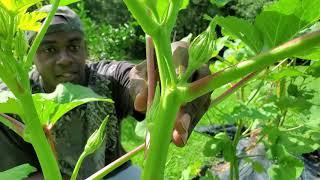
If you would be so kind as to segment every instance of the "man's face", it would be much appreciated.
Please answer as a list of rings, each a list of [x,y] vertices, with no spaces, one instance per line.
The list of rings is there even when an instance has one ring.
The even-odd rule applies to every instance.
[[[86,80],[85,77],[85,61],[87,57],[87,51],[84,39],[83,34],[77,31],[70,32],[57,32],[45,35],[39,47],[34,61],[37,68],[42,78],[44,87],[47,92],[52,92],[55,88],[57,84],[65,82],[71,82],[77,84],[84,84]]]

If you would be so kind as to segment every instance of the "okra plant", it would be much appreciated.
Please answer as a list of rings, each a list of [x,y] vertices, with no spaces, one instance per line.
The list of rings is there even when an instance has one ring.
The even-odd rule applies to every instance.
[[[309,33],[302,36],[301,33],[304,29],[308,28],[320,18],[319,7],[320,2],[311,0],[297,0],[293,1],[285,0],[281,0],[265,8],[263,12],[256,19],[254,23],[249,22],[235,17],[217,17],[213,18],[207,30],[196,38],[191,44],[189,51],[189,64],[185,73],[181,76],[177,76],[175,72],[172,60],[170,45],[171,33],[173,29],[179,10],[185,7],[189,2],[185,0],[166,0],[162,1],[124,0],[128,8],[146,33],[152,37],[155,48],[160,77],[161,88],[156,101],[152,105],[151,109],[153,110],[148,123],[148,129],[150,133],[150,145],[145,162],[142,179],[155,179],[160,180],[164,179],[164,171],[168,149],[171,139],[175,118],[180,106],[216,89],[224,85],[235,81],[242,78],[237,85],[221,96],[212,105],[216,105],[242,85],[262,71],[275,63],[291,57],[315,57],[320,41],[320,32]],[[222,39],[215,39],[215,25],[221,26],[224,33],[232,38],[241,40],[250,52],[251,56],[246,60],[225,68],[199,80],[188,84],[186,80],[201,64],[205,63],[212,57],[217,55],[216,51],[219,51],[219,43]],[[231,164],[231,180],[234,177],[239,178],[238,169],[238,159],[235,153],[235,148],[241,134],[237,131],[234,143],[232,142],[223,134],[215,137],[228,145],[226,149],[229,147],[234,151],[226,155],[227,159]],[[239,129],[244,125],[240,122]],[[319,147],[316,144],[312,149]],[[276,154],[276,150],[272,152]],[[277,173],[277,169],[273,172]]]
[[[271,65],[287,58],[298,57],[309,59],[319,59],[320,32],[303,33],[308,28],[320,18],[320,0],[281,0],[269,6],[258,16],[253,24],[244,20],[233,17],[216,17],[212,19],[208,28],[191,43],[189,50],[189,64],[184,74],[177,76],[173,64],[170,43],[171,35],[179,10],[185,8],[188,4],[188,0],[124,0],[128,8],[146,33],[152,37],[156,53],[161,85],[157,88],[154,100],[147,114],[150,143],[146,157],[142,179],[164,180],[164,172],[168,150],[176,117],[180,106],[229,83],[241,79],[234,87],[214,100],[212,104],[216,105],[241,86]],[[78,105],[88,102],[97,100],[111,102],[111,100],[105,99],[82,87],[69,84],[59,85],[53,93],[32,95],[28,75],[34,55],[59,4],[65,5],[75,0],[54,1],[53,9],[48,16],[44,14],[36,12],[26,13],[27,8],[42,0],[26,0],[0,0],[0,78],[7,86],[11,92],[7,91],[0,92],[0,113],[18,114],[23,122],[18,122],[13,120],[5,114],[1,114],[0,121],[12,129],[33,145],[39,159],[43,173],[46,179],[61,179],[61,177],[56,159],[44,132],[43,127],[49,128],[67,111]],[[194,82],[188,83],[187,80],[196,69],[213,57],[218,57],[218,53],[222,48],[221,44],[226,38],[217,38],[215,34],[215,26],[221,26],[225,34],[231,38],[240,40],[249,51],[248,59],[232,65]],[[270,140],[272,155],[280,157],[279,162],[297,162],[289,156],[290,152],[282,145],[272,146],[278,142],[282,130],[275,126],[270,126],[261,131],[265,137],[269,131],[274,132]],[[225,159],[231,163],[232,178],[238,178],[238,158],[234,150],[241,135],[239,131],[233,143],[221,133],[214,138],[232,150]],[[29,48],[24,36],[24,31],[29,30],[36,31],[40,29],[34,43]],[[43,18],[48,17],[41,29],[39,21]],[[310,136],[316,142],[313,137],[317,135],[316,131],[311,131]],[[308,151],[318,148],[319,144],[315,143]],[[272,172],[277,174],[279,167],[275,165]],[[77,88],[77,93],[72,95],[67,93]],[[24,171],[33,172],[32,168],[26,167]],[[240,130],[245,121],[239,121]],[[104,122],[98,132],[103,132]],[[72,178],[76,177],[78,165]],[[79,165],[84,158],[80,157]],[[283,92],[283,88],[279,88],[279,92]],[[283,113],[287,112],[284,108]]]
[[[111,103],[113,102],[109,99],[99,96],[89,89],[81,86],[69,84],[61,84],[57,86],[55,91],[49,94],[39,93],[41,94],[31,94],[31,89],[28,74],[32,67],[32,62],[38,47],[59,5],[62,6],[78,1],[76,0],[54,0],[52,10],[49,14],[38,12],[27,12],[28,8],[42,1],[40,0],[0,0],[0,7],[0,78],[6,85],[9,91],[0,91],[0,122],[6,125],[23,138],[27,142],[31,143],[36,153],[40,163],[42,173],[46,179],[61,179],[60,170],[54,152],[54,148],[49,145],[53,144],[50,140],[50,130],[60,117],[73,108],[82,104],[93,101],[103,101]],[[15,178],[24,177],[35,170],[26,165],[0,173],[0,178],[10,179]],[[33,43],[29,46],[25,36],[25,31],[39,31]],[[19,116],[23,122],[21,122],[3,113],[15,114]],[[89,145],[92,152],[98,147]],[[16,171],[22,170],[22,174],[17,177]],[[43,25],[39,21],[45,18],[47,17]],[[99,131],[103,131],[103,126]]]

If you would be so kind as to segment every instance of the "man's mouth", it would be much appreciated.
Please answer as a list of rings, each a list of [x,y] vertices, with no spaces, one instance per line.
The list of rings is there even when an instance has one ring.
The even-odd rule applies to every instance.
[[[70,82],[74,80],[77,75],[77,73],[71,73],[73,72],[69,73],[70,72],[66,73],[63,73],[59,75],[56,76],[60,81],[65,82],[69,82],[70,80]]]

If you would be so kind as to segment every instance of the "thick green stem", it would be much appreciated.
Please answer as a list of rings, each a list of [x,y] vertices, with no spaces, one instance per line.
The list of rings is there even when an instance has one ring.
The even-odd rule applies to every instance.
[[[237,150],[237,146],[241,137],[241,130],[243,126],[243,122],[244,121],[240,120],[233,142],[233,155],[232,162],[230,164],[231,171],[230,174],[230,179],[236,178],[234,179],[239,180],[239,164],[237,154],[236,155]]]
[[[151,36],[154,37],[155,33],[159,30],[159,24],[156,23],[152,18],[152,16],[150,16],[143,3],[139,2],[139,0],[124,0],[124,2],[133,16],[134,16],[145,32]]]
[[[164,29],[157,37],[153,38],[157,57],[157,61],[158,65],[160,78],[161,84],[162,89],[166,89],[169,86],[174,86],[177,82],[177,77],[175,71],[175,67],[174,69],[172,54],[170,44],[170,40],[169,36]]]
[[[180,107],[181,103],[178,97],[177,91],[170,90],[165,90],[164,94],[161,98],[158,111],[155,113],[156,115],[153,120],[153,127],[150,131],[150,146],[144,168],[142,179],[145,180],[164,180],[164,174],[165,166],[168,150],[172,137],[172,132],[174,125],[176,116]]]
[[[24,114],[23,118],[25,122],[26,126],[25,135],[28,140],[30,140],[34,148],[41,166],[42,173],[43,173],[46,180],[57,180],[61,179],[61,176],[58,164],[56,160],[53,152],[48,142],[44,133],[33,102],[31,94],[28,93],[18,98],[22,100],[21,103],[24,110]]]
[[[166,22],[167,26],[169,31],[171,32],[175,24],[178,14],[179,11],[183,1],[181,0],[174,0],[176,1],[171,1],[169,8],[169,9]]]
[[[46,19],[39,32],[36,36],[32,44],[29,52],[27,56],[27,60],[25,66],[27,68],[31,67],[34,57],[39,46],[44,36],[56,12],[60,2],[60,0],[55,0],[53,5],[51,11]]]
[[[180,92],[182,93],[186,93],[186,102],[189,102],[203,95],[228,83],[244,76],[250,73],[255,71],[259,72],[268,66],[282,59],[284,59],[302,51],[312,48],[320,44],[320,30],[303,36],[290,41],[282,45],[267,52],[261,54],[249,60],[239,63],[240,64],[225,69],[212,75],[205,77],[199,80],[192,83],[186,87],[181,86],[179,89],[187,92]]]

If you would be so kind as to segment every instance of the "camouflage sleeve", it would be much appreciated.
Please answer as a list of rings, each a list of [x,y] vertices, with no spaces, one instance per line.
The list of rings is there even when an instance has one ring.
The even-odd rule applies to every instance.
[[[123,119],[125,117],[129,115],[131,115],[137,119],[139,121],[144,119],[144,115],[134,111],[133,100],[134,99],[130,94],[129,90],[131,85],[129,75],[130,70],[134,67],[134,66],[135,65],[125,61],[112,61],[110,62],[104,61],[99,62],[103,64],[100,65],[99,71],[104,73],[111,81],[111,86],[110,88],[112,92],[112,99],[114,100],[115,104],[116,112],[119,119]]]

